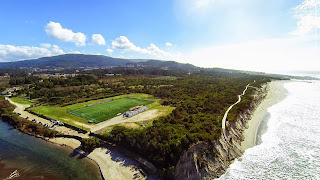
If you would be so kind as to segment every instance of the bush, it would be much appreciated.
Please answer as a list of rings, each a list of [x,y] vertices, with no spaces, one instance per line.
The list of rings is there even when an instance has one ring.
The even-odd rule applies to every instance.
[[[101,140],[99,138],[93,137],[91,138],[84,138],[81,140],[81,144],[82,150],[86,151],[87,152],[91,152],[96,148],[100,146],[101,146]]]

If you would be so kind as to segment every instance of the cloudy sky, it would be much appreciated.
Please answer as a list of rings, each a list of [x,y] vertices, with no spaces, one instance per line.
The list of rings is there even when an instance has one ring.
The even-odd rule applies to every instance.
[[[130,0],[89,0],[2,0],[0,7],[0,61],[14,61],[68,53],[102,54],[114,57],[131,58],[148,58],[170,60],[194,64],[203,67],[217,67],[272,72],[282,72],[296,70],[320,70],[320,54],[318,29],[320,29],[320,0],[180,0],[163,0],[159,1],[141,0],[134,1]]]

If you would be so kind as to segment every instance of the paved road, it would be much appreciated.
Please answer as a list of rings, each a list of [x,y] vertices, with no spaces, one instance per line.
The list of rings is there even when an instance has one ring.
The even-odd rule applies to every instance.
[[[222,120],[222,124],[223,136],[225,141],[228,142],[226,138],[227,137],[226,134],[226,121],[229,111],[236,105],[241,102],[241,98],[246,92],[250,84],[251,83],[249,83],[244,90],[242,94],[238,95],[238,101],[231,105],[227,110],[224,115],[224,116]]]

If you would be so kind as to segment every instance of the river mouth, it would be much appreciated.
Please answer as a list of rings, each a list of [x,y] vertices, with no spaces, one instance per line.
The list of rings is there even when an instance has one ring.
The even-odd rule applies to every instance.
[[[38,138],[24,134],[14,129],[0,119],[0,179],[5,179],[9,177],[11,173],[17,170],[19,177],[13,179],[21,179],[25,180],[32,179],[45,179],[51,180],[55,179],[64,180],[74,179],[81,180],[91,180],[102,179],[97,165],[89,159],[77,156],[73,156],[72,150],[70,149],[46,142]]]

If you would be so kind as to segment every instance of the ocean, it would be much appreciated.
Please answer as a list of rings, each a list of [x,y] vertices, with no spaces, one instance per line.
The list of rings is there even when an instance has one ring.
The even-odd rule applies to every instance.
[[[243,180],[252,179],[256,180],[281,179],[307,180],[320,179],[320,81],[292,81],[284,84],[284,88],[288,91],[285,98],[278,103],[268,108],[268,113],[262,121],[257,136],[257,145],[251,148],[246,150],[242,157],[238,158],[230,166],[225,174],[219,178],[222,180]]]
[[[85,158],[80,158],[78,155],[74,156],[71,149],[52,144],[38,138],[24,134],[20,132],[1,120],[0,117],[0,179],[7,179],[11,173],[16,170],[21,176],[12,179],[31,180],[43,179],[50,180],[93,180],[101,179],[98,167],[91,161]]]

